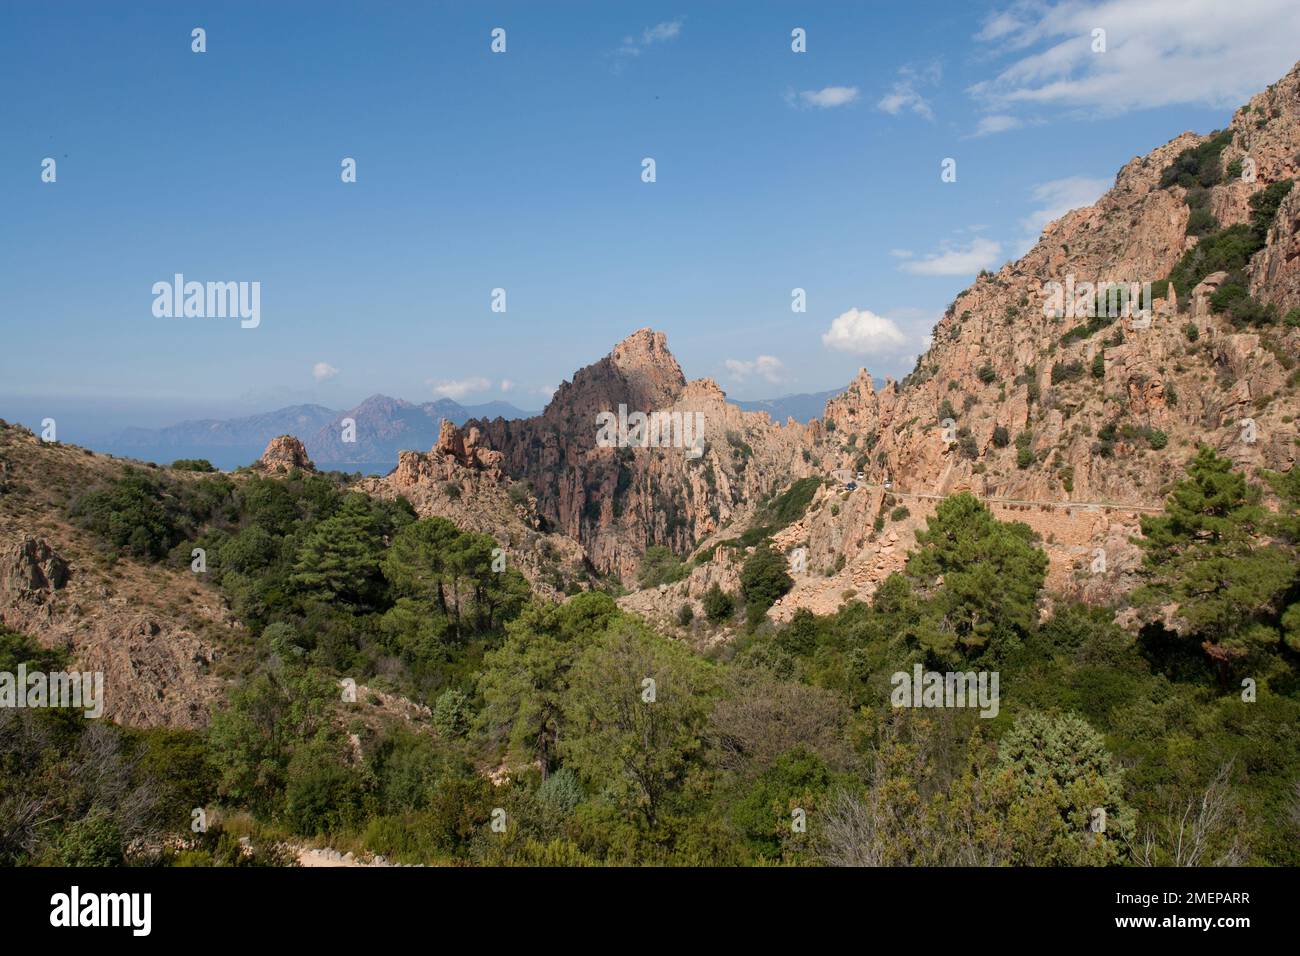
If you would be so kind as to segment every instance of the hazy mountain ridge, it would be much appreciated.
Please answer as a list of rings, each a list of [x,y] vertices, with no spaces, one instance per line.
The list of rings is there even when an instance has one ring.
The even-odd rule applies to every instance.
[[[269,412],[239,418],[188,420],[160,429],[128,428],[120,432],[110,448],[116,453],[165,458],[209,458],[223,468],[255,462],[270,440],[286,433],[300,437],[313,460],[325,466],[374,465],[395,465],[400,450],[426,450],[436,443],[443,418],[459,425],[474,417],[518,418],[534,414],[503,401],[464,405],[446,398],[418,405],[376,393],[350,410],[337,410],[314,404],[289,406]],[[343,442],[343,419],[352,418],[356,423],[356,443]]]
[[[806,424],[814,418],[819,418],[823,415],[826,402],[844,392],[847,386],[815,393],[801,393],[786,395],[771,399],[753,400],[731,400],[745,411],[758,412],[767,412],[775,423],[783,423],[789,418],[794,418],[796,422]]]

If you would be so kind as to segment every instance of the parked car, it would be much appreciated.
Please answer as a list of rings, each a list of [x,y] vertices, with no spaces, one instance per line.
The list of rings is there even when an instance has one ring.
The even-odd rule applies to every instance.
[[[845,489],[850,491],[855,490],[858,486],[856,482],[850,481],[845,485]]]

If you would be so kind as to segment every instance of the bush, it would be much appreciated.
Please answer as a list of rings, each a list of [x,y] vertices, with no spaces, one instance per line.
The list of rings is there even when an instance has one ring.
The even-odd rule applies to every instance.
[[[979,380],[985,384],[991,384],[996,378],[996,373],[991,364],[986,363],[978,369],[977,374]]]
[[[73,503],[70,514],[83,526],[94,532],[116,547],[136,557],[158,559],[163,557],[185,537],[181,527],[183,519],[174,496],[169,494],[158,479],[128,468],[122,477],[103,488],[84,494]]]
[[[1091,373],[1094,378],[1101,379],[1105,377],[1105,371],[1104,352],[1100,350],[1095,353],[1091,366]]]
[[[173,462],[171,466],[172,470],[196,472],[211,473],[217,470],[207,459],[180,459]]]
[[[1218,132],[1202,144],[1182,151],[1163,172],[1160,181],[1160,189],[1178,185],[1190,190],[1197,186],[1210,187],[1220,182],[1222,178],[1221,152],[1231,143],[1233,135],[1231,129]]]
[[[86,816],[71,823],[63,835],[60,851],[62,865],[72,867],[110,867],[122,865],[124,858],[123,841],[120,829],[110,814],[101,809],[96,809]]]
[[[1204,236],[1217,231],[1220,227],[1218,220],[1206,209],[1195,209],[1190,214],[1186,228],[1185,234],[1191,236]]]
[[[1010,440],[1008,430],[1003,425],[999,425],[994,428],[992,439],[993,445],[997,448],[1004,448],[1008,446]]]
[[[459,689],[448,689],[437,698],[432,709],[432,723],[442,737],[449,738],[463,736],[468,729],[474,715],[469,696]]]
[[[694,611],[691,603],[684,603],[679,609],[676,618],[678,625],[682,627],[689,627],[692,623],[694,619]]]
[[[1208,275],[1217,271],[1233,272],[1243,269],[1259,246],[1254,237],[1250,226],[1242,223],[1224,229],[1205,237],[1195,246],[1184,254],[1171,272],[1169,279],[1180,293],[1180,301],[1185,304],[1190,302],[1190,291]]]
[[[1053,385],[1074,381],[1082,378],[1085,371],[1082,361],[1074,361],[1070,362],[1060,362],[1054,363],[1051,373],[1051,381]]]
[[[1226,279],[1210,298],[1210,304],[1216,311],[1225,312],[1236,327],[1267,325],[1274,324],[1277,320],[1276,310],[1272,306],[1260,303],[1249,296],[1248,281],[1243,272],[1235,272]]]
[[[766,544],[756,548],[747,558],[742,568],[740,578],[741,592],[745,602],[747,614],[751,622],[758,620],[778,599],[793,587],[794,582],[787,571],[787,562],[784,556]]]
[[[1114,317],[1106,314],[1099,314],[1092,317],[1086,322],[1069,329],[1061,338],[1061,343],[1064,347],[1075,341],[1080,341],[1089,338],[1098,331],[1114,323]],[[1098,303],[1097,308],[1101,311],[1103,303]],[[1127,300],[1127,293],[1125,289],[1123,298]],[[1121,302],[1119,308],[1122,312],[1123,306]]]
[[[1027,468],[1034,462],[1034,456],[1032,448],[1032,432],[1026,431],[1018,435],[1016,440],[1017,452],[1017,467],[1021,469]]]
[[[1252,211],[1251,220],[1251,227],[1254,238],[1260,247],[1264,245],[1281,203],[1293,187],[1293,180],[1285,179],[1274,183],[1250,196],[1248,201]]]
[[[716,581],[703,596],[702,603],[706,618],[710,624],[718,625],[727,620],[734,614],[735,606],[734,599],[728,594],[722,591]]]
[[[896,522],[904,520],[911,515],[908,507],[900,505],[892,510],[890,514],[890,519]]]
[[[822,481],[817,475],[797,480],[788,488],[769,502],[763,510],[763,523],[769,524],[773,531],[781,529],[798,520],[804,515]],[[868,441],[869,447],[875,443]]]

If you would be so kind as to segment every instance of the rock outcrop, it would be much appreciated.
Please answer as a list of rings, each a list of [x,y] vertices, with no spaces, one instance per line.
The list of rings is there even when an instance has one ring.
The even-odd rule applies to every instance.
[[[589,585],[591,576],[582,547],[569,537],[551,532],[538,510],[537,500],[526,483],[513,480],[500,467],[502,455],[483,444],[480,429],[472,426],[462,429],[444,419],[436,445],[429,452],[401,451],[396,469],[384,478],[367,478],[358,483],[356,489],[381,498],[405,497],[421,517],[441,516],[450,520],[464,530],[493,535],[506,554],[507,566],[520,569],[538,595],[551,599]]]
[[[304,445],[299,439],[291,435],[283,435],[272,439],[254,467],[258,470],[273,474],[284,474],[295,470],[308,471],[314,470],[314,466],[307,453]]]
[[[755,504],[811,470],[801,454],[806,446],[806,425],[775,425],[766,413],[741,411],[710,378],[687,382],[662,333],[642,328],[618,344],[608,356],[574,374],[573,381],[563,383],[540,417],[469,423],[481,431],[483,442],[501,453],[500,468],[535,489],[539,511],[550,526],[580,543],[596,569],[630,580],[647,546],[665,545],[682,554],[725,525],[745,519]],[[637,413],[660,413],[665,423],[656,440],[630,427],[611,441],[601,441],[600,415],[625,420]]]

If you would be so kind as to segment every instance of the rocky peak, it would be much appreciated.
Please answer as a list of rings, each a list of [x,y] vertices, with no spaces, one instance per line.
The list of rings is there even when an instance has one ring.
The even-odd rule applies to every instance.
[[[476,426],[469,426],[463,430],[447,419],[442,419],[439,438],[432,451],[433,455],[447,459],[464,468],[483,469],[495,469],[500,463],[502,455],[485,445],[482,431]]]
[[[309,458],[302,442],[292,435],[284,435],[271,439],[256,466],[261,470],[273,473],[286,473],[295,469],[310,471],[314,470],[314,465]]]
[[[609,355],[575,373],[572,383],[563,383],[543,414],[552,419],[570,419],[575,416],[591,421],[594,435],[594,415],[601,411],[616,410],[619,404],[625,404],[631,410],[648,411],[670,406],[685,386],[685,378],[678,363],[669,351],[664,333],[642,328],[616,345]]]
[[[614,347],[609,356],[610,362],[632,385],[646,394],[659,396],[653,407],[660,407],[670,402],[685,384],[685,378],[679,364],[668,348],[666,334],[647,328],[643,328],[634,332]]]

